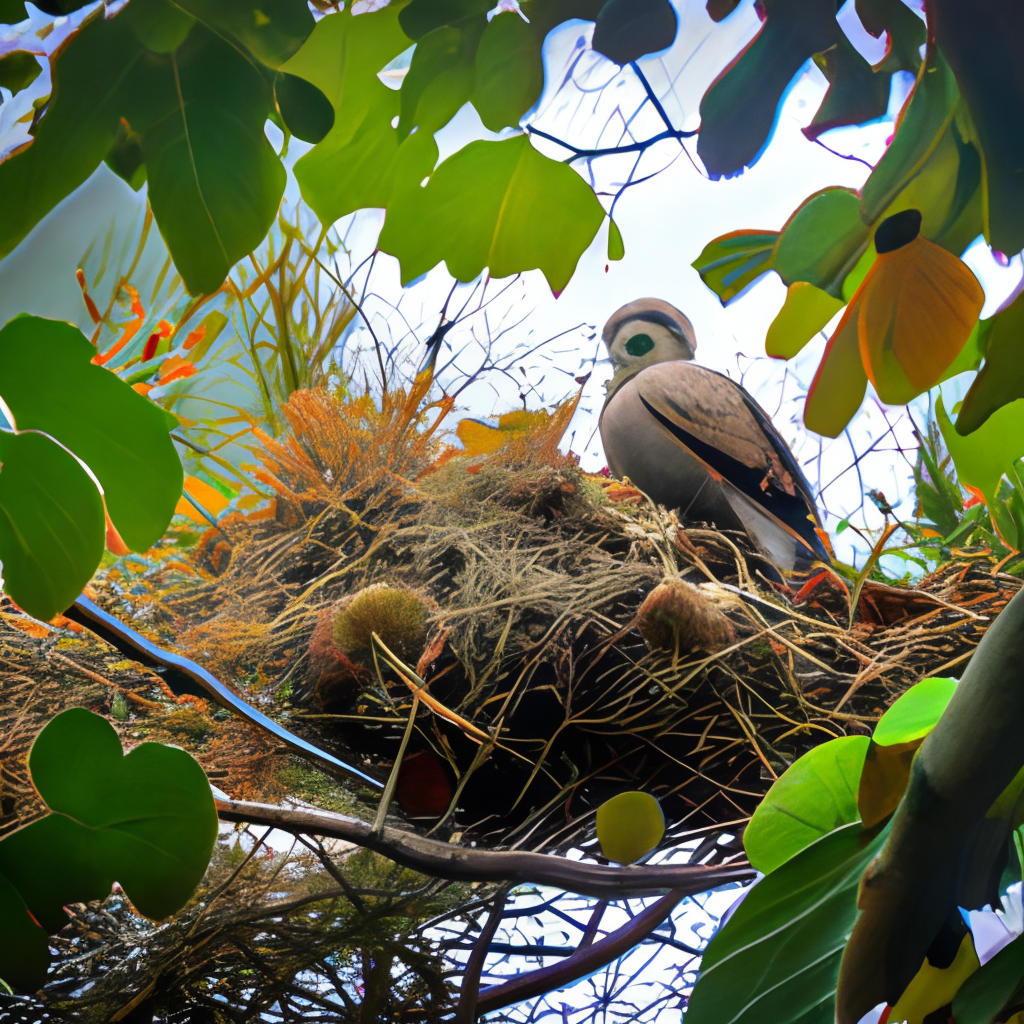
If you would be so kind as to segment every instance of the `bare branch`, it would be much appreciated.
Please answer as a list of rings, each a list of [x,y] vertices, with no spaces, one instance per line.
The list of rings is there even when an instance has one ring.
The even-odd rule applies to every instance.
[[[727,883],[752,880],[756,873],[748,866],[710,867],[702,865],[668,865],[613,867],[573,861],[557,856],[517,851],[484,851],[430,839],[389,826],[375,834],[372,824],[334,813],[231,800],[215,800],[220,820],[270,826],[295,834],[314,834],[340,839],[374,850],[403,866],[440,878],[465,881],[526,883],[533,882],[600,898],[620,899],[675,890],[682,896],[703,892]]]

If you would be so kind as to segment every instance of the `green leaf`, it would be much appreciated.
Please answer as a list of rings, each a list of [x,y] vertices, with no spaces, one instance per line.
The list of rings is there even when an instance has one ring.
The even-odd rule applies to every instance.
[[[601,804],[596,812],[596,831],[602,852],[606,858],[624,865],[635,863],[659,845],[665,833],[665,819],[657,799],[648,793],[639,790],[620,793]]]
[[[800,281],[805,281],[838,298],[842,295],[843,282],[859,260],[869,243],[869,230],[861,219],[860,200],[855,191],[841,187],[830,187],[809,196],[791,216],[778,237],[773,258],[773,267],[787,285]]]
[[[32,781],[51,813],[0,840],[0,873],[45,931],[55,932],[66,923],[64,905],[104,898],[118,881],[138,912],[159,921],[183,907],[206,870],[217,834],[217,817],[209,784],[201,768],[185,751],[155,743],[142,743],[124,756],[116,731],[102,718],[82,708],[73,708],[55,717],[38,736],[28,757]],[[21,977],[11,974],[5,952],[0,960],[0,972],[17,987],[33,990],[42,982],[48,958],[46,949],[37,962],[20,963]],[[1,918],[3,930],[6,936],[8,921]]]
[[[745,288],[773,267],[774,248],[779,236],[778,232],[739,230],[716,238],[707,244],[692,265],[698,272],[704,283],[717,294],[724,305],[743,292]]]
[[[952,121],[958,96],[955,80],[945,62],[939,59],[930,67],[922,70],[891,143],[866,181],[861,191],[864,215],[866,222],[875,223],[885,215],[899,212],[891,205],[916,173],[920,171],[947,131]]]
[[[961,483],[976,488],[983,493],[990,509],[995,503],[1000,480],[1024,454],[1024,401],[1017,400],[996,410],[981,426],[965,437],[958,432],[949,418],[940,396],[936,404],[936,418]]]
[[[183,484],[183,472],[161,410],[106,369],[91,362],[96,350],[76,327],[63,322],[22,315],[0,329],[0,364],[4,367],[0,385],[0,395],[12,413],[17,430],[39,430],[51,436],[90,467],[103,488],[109,516],[129,548],[144,550],[158,541],[170,521]],[[46,373],[40,373],[40,358],[45,359]]]
[[[835,986],[841,955],[857,915],[857,891],[862,871],[884,841],[885,832],[873,839],[855,823],[843,827],[818,840],[755,885],[707,947],[686,1014],[686,1024],[833,1024]]]
[[[14,50],[0,56],[0,86],[9,90],[12,94],[16,94],[31,84],[41,72],[41,66],[35,54],[22,50]]]
[[[856,12],[866,30],[878,39],[885,32],[887,36],[886,55],[876,67],[876,71],[889,73],[899,70],[906,70],[916,74],[921,63],[920,48],[925,42],[926,28],[923,20],[914,13],[900,0],[856,0]]]
[[[962,985],[953,1001],[953,1020],[958,1024],[986,1024],[1007,1019],[1012,998],[1019,995],[1021,983],[1024,979],[1024,936],[1018,936],[1005,946],[983,965]]]
[[[988,320],[981,322],[985,357],[985,362],[964,399],[956,425],[957,432],[962,435],[969,435],[979,428],[999,409],[1024,396],[1024,294],[1017,297]]]
[[[606,214],[592,191],[574,170],[537,152],[524,134],[503,141],[474,141],[439,165],[424,188],[405,191],[392,200],[379,241],[380,248],[400,259],[403,284],[411,281],[444,260],[451,275],[464,282],[474,279],[486,266],[496,278],[536,268],[542,269],[552,290],[559,293],[569,281],[579,258],[593,239]],[[466,218],[467,209],[475,212],[471,221]]]
[[[310,82],[291,74],[279,73],[274,79],[274,93],[278,111],[289,132],[305,142],[318,143],[328,134],[334,123],[334,110],[324,94]]]
[[[1024,62],[1024,25],[1019,4],[1012,0],[993,0],[981,6],[959,4],[950,0],[938,0],[931,15],[939,49],[952,68],[976,130],[984,165],[984,222],[986,238],[992,246],[1012,255],[1024,248],[1024,84],[1018,71]]]
[[[462,28],[443,26],[427,34],[418,42],[400,92],[400,118],[398,128],[399,138],[404,139],[415,127],[432,133],[443,127],[471,97],[474,85],[474,60],[484,22]]]
[[[314,19],[306,0],[172,0],[175,6],[188,13],[234,47],[244,51],[258,62],[275,69],[280,69],[284,63],[297,52],[314,28]]]
[[[191,293],[213,293],[224,280],[233,265],[261,242],[275,218],[287,175],[263,131],[273,100],[267,79],[236,49],[207,30],[197,26],[178,50],[162,59],[151,58],[133,83],[134,91],[125,97],[123,108],[130,124],[142,135],[150,204],[182,278]]]
[[[72,455],[43,435],[34,433],[16,434],[0,430],[0,559],[6,592],[29,614],[46,621],[67,608],[80,593],[102,558],[105,530],[103,502],[91,478]]]
[[[674,43],[679,21],[669,0],[607,0],[598,14],[592,39],[592,48],[621,66],[637,60],[646,55],[666,49]]]
[[[0,163],[0,193],[5,199],[0,205],[0,256],[6,255],[48,211],[89,177],[116,140],[119,113],[118,94],[143,55],[126,21],[118,17],[104,21],[101,10],[91,15],[54,64],[54,89],[45,115],[36,127],[32,144]]]
[[[711,178],[734,175],[756,162],[767,145],[776,123],[778,108],[788,85],[806,61],[814,54],[828,49],[838,41],[841,31],[835,19],[836,9],[834,0],[764,0],[765,21],[757,35],[706,91],[700,105],[701,126],[697,151]]]
[[[807,282],[799,281],[789,286],[785,303],[769,327],[766,338],[766,354],[775,358],[789,359],[794,357],[804,346],[822,330],[843,306],[843,301]]]
[[[835,44],[813,59],[830,84],[823,101],[809,125],[802,130],[806,137],[813,140],[830,129],[848,125],[858,125],[882,117],[887,111],[890,89],[890,76],[876,72],[844,34],[840,34]]]
[[[16,24],[26,19],[28,15],[24,4],[24,0],[0,0],[0,24]]]
[[[894,812],[905,791],[909,780],[913,758],[924,739],[936,725],[955,690],[956,680],[936,677],[922,680],[904,693],[885,713],[876,726],[863,766],[857,799],[861,819],[866,827],[873,827]]]
[[[805,753],[775,782],[755,812],[744,832],[744,846],[751,865],[768,875],[812,843],[839,827],[859,820],[856,794],[862,766],[869,743],[868,737],[855,736],[833,739]]]
[[[610,261],[617,261],[623,259],[625,254],[624,244],[621,233],[615,221],[609,217],[609,229],[607,255]]]
[[[417,41],[430,32],[442,26],[456,24],[483,16],[495,6],[492,0],[412,0],[400,11],[399,18],[402,31],[412,40]]]
[[[526,22],[516,12],[502,12],[495,16],[485,29],[476,52],[475,63],[475,87],[472,100],[486,128],[497,132],[508,126],[518,127],[520,120],[541,96],[544,82],[544,72],[541,51],[543,41],[534,25]]]
[[[837,1022],[854,1024],[879,1001],[895,1002],[917,973],[945,921],[958,916],[958,908],[971,909],[996,901],[1013,820],[996,804],[1012,784],[1019,788],[1024,757],[1019,740],[1019,723],[1024,712],[1024,689],[1019,685],[1021,646],[1024,635],[1024,594],[1017,593],[986,631],[939,721],[925,739],[912,764],[909,783],[891,823],[889,839],[865,875],[858,902],[862,912],[844,955],[837,994]]]
[[[872,739],[877,745],[888,746],[924,739],[936,725],[956,690],[957,680],[944,677],[931,677],[922,680],[903,693],[882,716],[874,730]]]
[[[3,929],[4,941],[0,955],[0,968],[9,982],[4,985],[0,978],[0,991],[12,992],[12,988],[30,991],[39,987],[38,980],[44,976],[50,959],[49,938],[46,931],[33,921],[27,906],[15,887],[0,872],[0,925]]]
[[[271,0],[258,10],[242,0],[227,4],[190,0],[172,6],[167,0],[135,0],[109,20],[98,9],[60,51],[54,65],[54,92],[30,145],[0,162],[0,191],[7,201],[0,208],[0,256],[9,252],[43,215],[85,180],[104,157],[134,186],[146,178],[154,215],[178,269],[191,293],[211,293],[221,285],[232,265],[257,246],[273,222],[284,187],[285,171],[264,133],[265,120],[274,110],[272,71],[253,54],[275,62],[297,47],[313,21],[302,0]]]
[[[334,105],[334,125],[326,137],[311,151],[296,162],[295,174],[304,198],[325,225],[359,209],[388,206],[393,192],[417,186],[432,170],[438,156],[435,142],[429,132],[416,132],[403,141],[390,122],[399,114],[400,94],[384,86],[376,73],[409,46],[409,38],[401,30],[395,6],[354,17],[347,13],[324,17],[301,49],[283,69],[314,83]]]

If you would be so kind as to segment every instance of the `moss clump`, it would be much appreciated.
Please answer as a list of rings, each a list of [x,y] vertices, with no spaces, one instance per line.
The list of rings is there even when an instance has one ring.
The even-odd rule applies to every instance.
[[[404,661],[415,663],[425,647],[431,605],[429,600],[411,588],[386,584],[375,584],[365,588],[342,603],[335,611],[332,624],[332,638],[336,647],[350,660],[366,663],[372,658],[372,634],[376,633],[387,647]]]
[[[689,652],[697,649],[713,654],[735,642],[735,631],[731,622],[714,602],[697,587],[680,579],[667,579],[657,586],[647,597],[638,611],[637,624],[641,635],[652,650]]]
[[[370,817],[366,806],[342,788],[337,783],[324,773],[305,765],[293,762],[280,769],[277,773],[277,781],[283,786],[290,796],[304,800],[320,809],[363,819]]]
[[[167,714],[160,723],[163,730],[173,735],[181,736],[198,743],[203,742],[216,727],[208,715],[194,707],[186,706]]]

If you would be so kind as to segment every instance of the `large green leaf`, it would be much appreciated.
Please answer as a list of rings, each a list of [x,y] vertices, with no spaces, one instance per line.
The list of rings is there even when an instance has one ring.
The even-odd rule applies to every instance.
[[[953,1019],[956,1024],[991,1024],[996,1021],[1005,1021],[1009,1015],[1004,1010],[1011,1013],[1019,1007],[1015,1006],[1011,1009],[1011,1000],[1018,1003],[1024,983],[1024,936],[1018,936],[979,968],[961,987],[953,1001]]]
[[[923,67],[891,143],[866,181],[861,191],[865,220],[871,223],[878,221],[884,214],[898,212],[890,206],[915,174],[921,169],[948,129],[953,119],[958,94],[954,78],[945,62],[938,58],[930,67]]]
[[[935,35],[940,50],[952,68],[975,127],[984,162],[984,217],[986,237],[992,246],[1007,253],[1016,253],[1024,247],[1024,73],[1024,8],[1015,0],[989,0],[980,4],[965,4],[952,0],[937,0],[932,9]]]
[[[672,45],[679,22],[672,6],[667,0],[606,0],[596,19],[592,42],[593,48],[618,64],[624,65],[637,60],[647,54],[666,49]]]
[[[961,483],[980,490],[991,508],[995,503],[1000,480],[1024,454],[1024,400],[1017,400],[1001,407],[988,417],[981,426],[965,437],[960,434],[950,420],[940,396],[936,404],[936,418]]]
[[[135,185],[146,177],[155,218],[187,287],[194,293],[216,291],[234,263],[257,246],[273,221],[285,182],[285,171],[264,134],[265,121],[274,111],[274,68],[299,45],[313,22],[302,0],[237,0],[219,4],[208,0],[132,0],[116,17],[104,18],[102,9],[94,13],[58,53],[53,68],[53,94],[29,145],[0,162],[0,256],[10,251],[45,213],[81,184],[107,155],[118,171]]]
[[[704,283],[717,294],[724,305],[743,292],[746,287],[773,267],[774,249],[779,236],[779,232],[740,230],[718,237],[707,244],[692,265],[698,272]]]
[[[840,187],[830,187],[809,196],[791,216],[778,237],[773,258],[773,267],[787,285],[800,281],[806,281],[838,298],[842,296],[842,284],[868,246],[870,231],[861,219],[859,195],[852,190]]]
[[[474,141],[441,164],[424,188],[413,188],[396,196],[391,202],[379,242],[381,248],[400,259],[403,284],[419,276],[443,261],[458,280],[471,281],[486,267],[497,278],[539,267],[556,293],[566,286],[582,253],[592,241],[605,215],[593,191],[574,170],[537,152],[524,134],[504,141]]]
[[[834,0],[763,0],[765,21],[755,38],[710,86],[700,104],[701,127],[697,151],[711,177],[731,176],[756,162],[768,142],[776,122],[778,107],[788,85],[803,65],[812,55],[826,50],[838,42],[841,32],[835,18],[836,8]]]
[[[322,18],[301,50],[285,65],[284,70],[315,84],[333,104],[335,117],[332,129],[316,147],[297,161],[294,170],[304,198],[325,225],[361,208],[387,206],[394,191],[418,184],[433,168],[437,158],[436,144],[429,132],[416,132],[403,141],[391,122],[400,112],[400,94],[384,86],[376,74],[411,43],[399,25],[399,10],[392,6],[357,16],[345,13]]]
[[[755,885],[723,928],[715,935],[704,954],[700,974],[687,1008],[686,1024],[833,1024],[835,987],[841,956],[857,915],[857,890],[863,869],[884,842],[885,832],[873,838],[856,823],[843,827],[818,840]]]
[[[968,435],[983,425],[999,409],[1024,396],[1024,295],[1018,295],[991,318],[984,322],[985,362],[964,399],[955,427],[960,435]]]
[[[836,43],[822,53],[814,56],[815,62],[829,83],[829,87],[809,126],[802,129],[806,137],[815,139],[828,130],[845,125],[855,125],[874,120],[885,114],[888,106],[890,87],[890,77],[876,72],[844,34],[840,33]]]
[[[485,29],[476,52],[474,104],[485,127],[496,132],[507,126],[518,127],[521,118],[539,99],[543,88],[544,76],[541,48],[543,42],[534,24],[525,22],[516,12],[502,12],[495,16]]]
[[[218,0],[172,0],[173,4],[207,26],[234,47],[243,50],[257,61],[277,70],[298,50],[314,28],[314,20],[307,0]]]
[[[28,758],[33,784],[52,812],[0,841],[0,878],[8,883],[5,902],[0,890],[0,908],[6,903],[14,918],[0,918],[0,929],[7,939],[8,923],[24,931],[11,896],[12,888],[44,932],[56,932],[66,921],[64,905],[103,898],[118,881],[139,913],[161,920],[186,904],[209,863],[218,826],[212,794],[203,770],[185,751],[155,743],[143,743],[124,756],[116,731],[102,718],[82,708],[73,708],[55,717],[38,735]],[[0,959],[0,975],[17,988],[33,990],[43,981],[49,956],[45,944],[32,959],[21,956],[8,962],[6,940]]]
[[[480,18],[463,27],[441,26],[422,37],[418,42],[400,92],[399,137],[403,139],[415,128],[433,133],[443,127],[471,97],[474,86],[474,65],[478,43],[486,23]]]
[[[105,532],[103,502],[91,478],[72,456],[50,439],[38,433],[14,434],[0,429],[0,557],[5,591],[28,613],[46,621],[69,606],[88,582],[102,557]]]
[[[859,901],[862,912],[844,955],[837,994],[837,1024],[854,1024],[880,1001],[895,1003],[917,973],[945,922],[962,908],[971,909],[995,901],[1012,828],[1011,813],[1023,780],[1024,751],[1019,741],[1019,724],[1024,714],[1024,688],[1020,684],[1020,654],[1024,638],[1024,594],[1018,593],[997,617],[980,642],[942,716],[922,744],[914,760],[907,789],[892,819],[888,841],[864,875]]]
[[[751,865],[768,875],[812,843],[841,826],[858,821],[857,789],[869,741],[865,736],[852,736],[831,740],[805,753],[775,782],[755,812],[743,835],[744,846]]]
[[[12,413],[17,429],[44,431],[84,462],[102,485],[109,515],[128,547],[143,551],[162,537],[181,494],[184,473],[168,433],[164,412],[107,370],[90,362],[96,350],[76,327],[66,323],[22,315],[0,329],[0,396]],[[45,361],[45,372],[40,372],[41,360]]]
[[[264,124],[273,105],[272,89],[265,76],[231,45],[199,25],[176,51],[157,59],[151,56],[134,80],[122,108],[130,124],[141,136],[152,211],[187,287],[194,293],[211,293],[219,287],[234,264],[261,243],[275,218],[287,174],[265,135]]]

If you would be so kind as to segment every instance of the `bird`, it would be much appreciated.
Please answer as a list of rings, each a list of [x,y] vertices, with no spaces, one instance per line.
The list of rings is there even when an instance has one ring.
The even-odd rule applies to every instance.
[[[602,334],[614,371],[598,423],[609,469],[617,478],[625,478],[655,502],[678,511],[684,518],[714,524],[717,528],[745,531],[759,551],[780,570],[808,570],[817,562],[830,563],[812,490],[790,449],[761,407],[742,386],[727,376],[694,363],[697,341],[692,323],[678,308],[658,298],[640,298],[621,307],[608,319]]]

